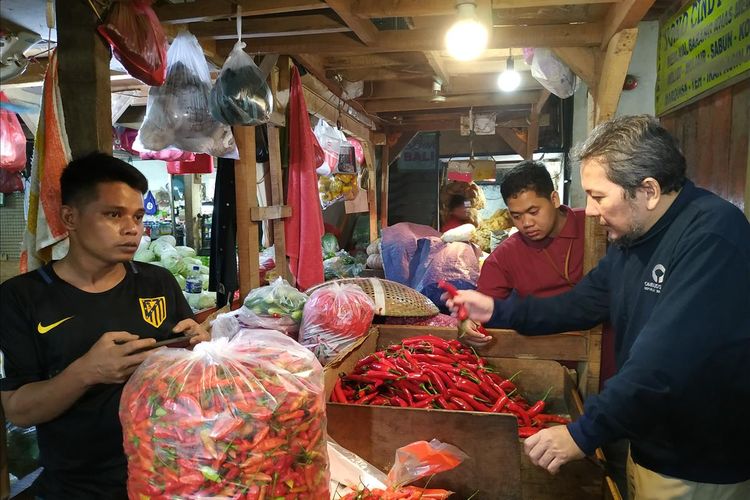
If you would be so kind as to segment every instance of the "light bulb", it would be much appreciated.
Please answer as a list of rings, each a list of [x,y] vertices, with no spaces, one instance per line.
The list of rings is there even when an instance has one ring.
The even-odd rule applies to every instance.
[[[498,76],[497,84],[501,91],[507,92],[511,92],[517,89],[521,82],[521,76],[514,68],[513,60],[510,56],[507,62],[506,69]]]
[[[475,5],[471,3],[457,5],[459,19],[453,24],[446,34],[445,41],[446,49],[451,56],[456,59],[465,61],[478,58],[487,46],[488,40],[488,32],[486,27],[476,19],[475,10]]]

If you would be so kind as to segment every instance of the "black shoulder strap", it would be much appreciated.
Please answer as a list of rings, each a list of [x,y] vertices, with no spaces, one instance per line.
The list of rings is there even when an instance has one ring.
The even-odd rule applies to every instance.
[[[128,261],[128,263],[134,275],[139,273],[139,271],[137,267],[133,261]]]
[[[53,279],[45,269],[46,266],[43,266],[36,269],[39,275],[40,275],[47,285],[51,285],[53,283]]]

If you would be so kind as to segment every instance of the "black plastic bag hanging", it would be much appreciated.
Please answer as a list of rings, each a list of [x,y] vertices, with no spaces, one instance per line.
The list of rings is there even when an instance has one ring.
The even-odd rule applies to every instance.
[[[271,91],[266,82],[266,77],[256,65],[251,57],[243,50],[246,45],[241,40],[241,13],[238,6],[237,24],[238,40],[228,57],[211,91],[210,100],[210,110],[212,115],[216,120],[229,125],[237,125],[254,126],[269,122],[273,107],[273,100]]]

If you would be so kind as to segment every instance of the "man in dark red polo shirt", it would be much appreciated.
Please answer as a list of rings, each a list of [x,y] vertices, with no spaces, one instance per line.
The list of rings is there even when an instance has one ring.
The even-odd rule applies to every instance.
[[[506,174],[501,185],[501,193],[518,232],[511,236],[496,248],[483,264],[477,286],[478,291],[498,299],[507,298],[514,289],[521,296],[533,295],[543,297],[559,294],[570,289],[583,277],[583,262],[585,215],[583,209],[573,209],[561,204],[549,173],[542,162],[522,161]],[[479,345],[492,339],[469,330],[466,341]]]

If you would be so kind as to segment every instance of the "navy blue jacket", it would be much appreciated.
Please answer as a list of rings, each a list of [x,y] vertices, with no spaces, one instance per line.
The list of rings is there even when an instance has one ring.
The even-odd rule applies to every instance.
[[[617,374],[607,382],[601,393],[586,400],[585,415],[568,427],[575,442],[588,455],[601,445],[622,438],[629,438],[634,462],[659,473],[692,481],[714,483],[733,483],[750,479],[750,316],[750,223],[734,205],[688,181],[668,210],[647,233],[625,249],[611,244],[606,256],[572,291],[551,298],[516,297],[497,302],[490,326],[512,328],[530,336],[590,328],[608,319],[616,332]]]

